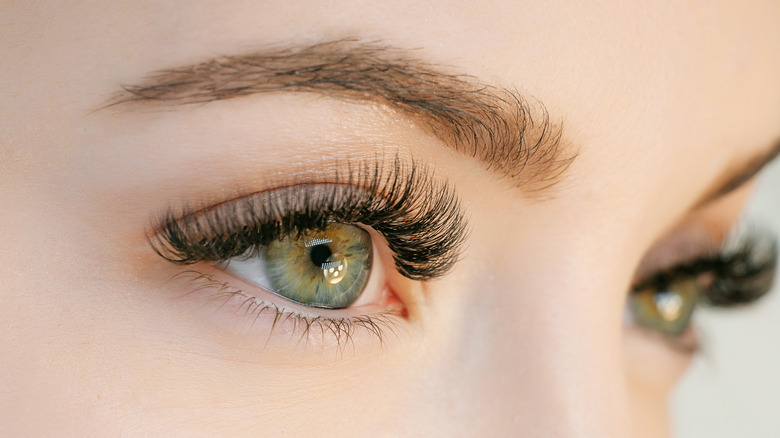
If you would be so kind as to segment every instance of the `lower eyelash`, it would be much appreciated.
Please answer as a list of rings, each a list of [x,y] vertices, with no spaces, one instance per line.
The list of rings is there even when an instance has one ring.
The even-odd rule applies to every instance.
[[[398,337],[402,329],[401,321],[403,317],[398,313],[388,310],[367,315],[328,317],[320,315],[308,315],[298,311],[287,309],[271,302],[267,302],[217,279],[210,274],[194,270],[187,270],[175,275],[171,280],[179,279],[184,281],[188,289],[184,296],[199,293],[208,293],[208,303],[221,301],[219,309],[234,301],[235,310],[240,314],[242,323],[250,331],[265,314],[272,317],[263,346],[267,346],[274,336],[279,336],[280,327],[288,324],[290,337],[296,337],[294,345],[303,346],[316,341],[323,347],[330,342],[335,344],[338,356],[350,349],[355,350],[361,332],[370,335],[370,339],[378,341],[381,349],[391,337]]]

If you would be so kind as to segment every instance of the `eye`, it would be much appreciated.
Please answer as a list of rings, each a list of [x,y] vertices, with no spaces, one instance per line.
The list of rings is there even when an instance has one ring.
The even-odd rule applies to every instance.
[[[372,266],[373,251],[370,233],[356,225],[331,223],[322,231],[307,231],[269,242],[258,254],[231,258],[225,264],[226,271],[286,299],[308,306],[332,309],[346,308],[355,302],[365,288]]]
[[[678,336],[684,333],[689,327],[693,313],[700,298],[712,284],[713,277],[711,273],[705,273],[700,275],[675,279],[667,284],[647,284],[629,294],[628,305],[635,323],[647,329],[659,332],[665,335]]]
[[[171,277],[182,281],[183,296],[222,328],[243,337],[245,333],[260,334],[247,339],[267,339],[256,345],[263,349],[274,339],[288,346],[309,345],[338,346],[361,344],[364,339],[378,339],[381,346],[389,334],[400,333],[399,327],[414,327],[421,283],[445,276],[458,260],[469,227],[455,190],[432,173],[433,169],[420,167],[396,157],[392,162],[371,161],[344,164],[345,171],[325,174],[281,176],[267,182],[268,186],[252,194],[217,203],[205,203],[198,208],[186,207],[180,213],[171,208],[154,221],[148,239],[152,248],[160,257],[174,264],[192,266]]]
[[[629,294],[627,307],[633,323],[647,330],[659,333],[672,340],[682,337],[689,328],[696,307],[702,304],[727,308],[748,304],[759,299],[771,290],[774,280],[778,255],[776,239],[771,233],[749,228],[741,234],[732,234],[720,249],[703,248],[698,251],[699,255],[684,257],[684,261],[654,273],[636,284]],[[661,248],[665,245],[678,248],[680,242],[666,242]]]

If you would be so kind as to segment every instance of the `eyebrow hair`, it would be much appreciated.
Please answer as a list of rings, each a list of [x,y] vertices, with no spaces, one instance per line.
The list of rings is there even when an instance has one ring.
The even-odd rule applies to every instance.
[[[317,93],[344,100],[378,102],[421,122],[424,129],[458,152],[478,159],[487,169],[511,180],[513,184],[529,192],[541,193],[557,183],[577,155],[562,146],[562,123],[553,123],[543,104],[536,99],[531,103],[514,90],[499,88],[481,83],[472,76],[448,73],[436,66],[413,57],[410,52],[374,42],[366,43],[351,38],[301,47],[279,48],[238,56],[223,56],[193,65],[159,71],[150,75],[140,84],[122,86],[123,90],[112,98],[106,106],[143,102],[170,105],[198,104],[264,93],[287,92]]]
[[[719,184],[713,189],[708,191],[695,205],[696,208],[712,202],[725,196],[735,191],[746,184],[768,165],[774,161],[780,154],[780,140],[778,140],[768,150],[750,159],[738,170],[728,175],[723,182]]]

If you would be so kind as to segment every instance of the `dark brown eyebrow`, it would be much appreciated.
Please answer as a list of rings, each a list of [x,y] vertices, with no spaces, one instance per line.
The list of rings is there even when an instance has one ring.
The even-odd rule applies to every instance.
[[[512,183],[530,192],[539,193],[558,182],[576,155],[562,147],[562,123],[554,123],[543,105],[534,99],[532,104],[515,91],[486,85],[467,75],[448,73],[439,67],[413,57],[412,52],[374,43],[365,43],[351,38],[301,47],[271,49],[239,56],[225,56],[188,66],[158,71],[137,85],[127,85],[106,106],[137,103],[171,105],[199,104],[265,93],[292,92],[317,93],[344,100],[378,102],[420,122],[426,130],[460,153],[477,158],[489,169],[511,179]]]
[[[735,191],[753,179],[756,175],[777,158],[780,154],[780,139],[766,151],[750,159],[736,171],[731,173],[721,180],[725,181],[720,183],[713,189],[708,191],[696,205],[698,207],[707,204],[723,197]]]

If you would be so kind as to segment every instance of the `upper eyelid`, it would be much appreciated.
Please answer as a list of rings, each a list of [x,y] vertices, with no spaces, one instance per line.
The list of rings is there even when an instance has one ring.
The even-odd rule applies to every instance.
[[[247,246],[247,242],[224,240],[245,226],[259,226],[259,222],[280,220],[265,230],[273,235],[273,227],[281,226],[286,229],[322,227],[327,219],[340,219],[332,215],[347,214],[342,220],[359,222],[374,228],[382,234],[393,252],[398,270],[408,278],[422,280],[440,276],[447,272],[459,258],[462,244],[466,238],[468,225],[457,195],[445,181],[438,180],[429,169],[422,169],[397,157],[390,164],[372,160],[359,166],[363,171],[342,173],[328,183],[285,187],[282,191],[293,190],[282,196],[274,196],[274,191],[265,191],[243,198],[215,205],[178,218],[170,212],[158,220],[154,228],[156,232],[149,236],[150,243],[161,257],[177,263],[192,263],[204,260],[215,260],[237,255]],[[329,211],[339,202],[348,211],[338,212]],[[263,237],[262,233],[255,233],[250,240],[259,242]],[[252,229],[242,231],[249,234],[258,230]],[[290,223],[296,220],[304,220],[302,224]],[[362,208],[376,211],[357,211]],[[334,180],[345,184],[333,184]],[[303,191],[295,193],[296,187]]]
[[[662,286],[670,281],[683,276],[697,275],[707,272],[714,272],[728,268],[734,263],[749,263],[755,266],[763,266],[767,268],[774,265],[777,255],[778,238],[775,233],[752,224],[740,223],[734,227],[727,237],[718,244],[701,245],[697,250],[680,259],[662,266],[652,268],[632,284],[631,291],[651,286]]]
[[[401,182],[410,172],[424,174],[419,180],[436,180],[443,186],[448,184],[434,176],[432,170],[433,166],[429,163],[422,163],[409,156],[403,156],[397,152],[391,159],[379,151],[373,157],[354,159],[350,157],[344,157],[318,163],[301,169],[292,167],[288,175],[275,175],[264,181],[261,188],[255,188],[251,191],[235,190],[233,196],[202,200],[194,204],[188,202],[180,206],[170,205],[152,220],[150,230],[146,233],[150,236],[162,231],[167,222],[190,219],[207,214],[223,207],[250,200],[269,192],[277,192],[304,186],[333,185],[350,186],[372,192],[380,197],[384,194],[376,192],[378,188],[391,186],[393,182]],[[230,192],[230,187],[225,187],[219,193]]]
[[[641,278],[630,289],[637,290],[652,286],[661,286],[667,283],[671,280],[684,276],[698,275],[719,268],[723,262],[721,254],[706,253],[701,256],[690,260],[682,260],[674,265],[652,271],[649,275]]]

